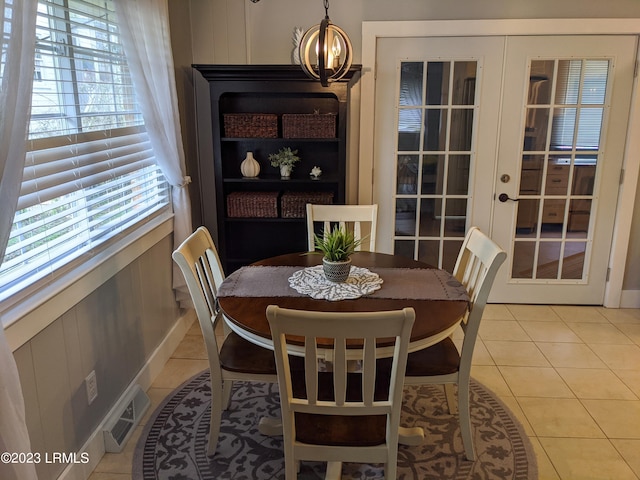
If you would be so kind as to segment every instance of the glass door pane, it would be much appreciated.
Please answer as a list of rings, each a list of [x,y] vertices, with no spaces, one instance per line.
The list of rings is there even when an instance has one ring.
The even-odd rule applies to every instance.
[[[472,151],[474,120],[476,106],[476,83],[477,61],[439,61],[401,62],[399,84],[396,165],[394,252],[452,271],[466,229],[470,191],[470,170],[474,156]]]
[[[522,158],[513,261],[511,276],[517,279],[584,280],[587,252],[592,236],[592,213],[594,205],[594,190],[601,153],[600,145],[610,65],[608,59],[577,59],[531,60],[522,153]]]

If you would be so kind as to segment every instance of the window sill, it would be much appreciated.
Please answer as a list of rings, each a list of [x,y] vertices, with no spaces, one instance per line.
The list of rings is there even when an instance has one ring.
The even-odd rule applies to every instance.
[[[71,308],[158,242],[173,232],[173,213],[166,213],[142,226],[88,261],[71,270],[33,295],[14,305],[2,313],[0,317],[1,323],[4,327],[7,340],[12,351],[16,350],[27,342]]]

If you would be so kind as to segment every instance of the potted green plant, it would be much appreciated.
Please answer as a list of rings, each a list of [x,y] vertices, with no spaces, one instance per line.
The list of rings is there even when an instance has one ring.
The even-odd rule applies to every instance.
[[[268,158],[272,166],[280,168],[281,177],[289,179],[293,165],[301,160],[299,156],[297,156],[298,150],[293,150],[289,147],[285,147],[280,149],[277,153],[269,154]]]
[[[322,236],[314,235],[315,248],[323,254],[323,268],[326,278],[333,282],[345,282],[349,275],[351,266],[351,256],[360,244],[361,240],[355,238],[354,233],[336,226],[327,234]]]

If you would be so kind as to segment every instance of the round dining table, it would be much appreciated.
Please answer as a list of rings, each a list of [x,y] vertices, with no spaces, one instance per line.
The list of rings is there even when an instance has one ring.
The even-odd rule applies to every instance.
[[[226,278],[218,290],[218,302],[230,328],[240,336],[251,342],[264,347],[273,349],[269,325],[265,313],[268,305],[274,304],[283,308],[316,311],[353,312],[399,310],[405,307],[413,307],[417,316],[412,329],[409,352],[426,348],[448,337],[458,326],[469,305],[465,290],[451,274],[422,262],[397,255],[359,251],[352,255],[352,264],[379,275],[382,280],[380,290],[357,298],[334,301],[297,293],[287,282],[288,278],[279,274],[277,269],[261,269],[255,267],[291,267],[286,272],[310,268],[322,264],[322,255],[307,252],[287,254],[258,261],[233,273]],[[453,290],[454,294],[444,290],[434,297],[424,293],[420,275],[431,276],[438,273],[438,278],[432,282],[436,288]],[[383,357],[393,355],[390,340],[380,339],[377,346],[377,355]],[[291,354],[304,355],[303,343],[295,338],[287,338]],[[256,272],[264,276],[257,279],[248,274]],[[358,340],[354,338],[352,348],[358,349]],[[324,346],[329,352],[332,347],[328,341]],[[318,347],[323,348],[322,339],[318,339]],[[246,284],[252,277],[255,284]],[[393,291],[393,281],[398,283]]]

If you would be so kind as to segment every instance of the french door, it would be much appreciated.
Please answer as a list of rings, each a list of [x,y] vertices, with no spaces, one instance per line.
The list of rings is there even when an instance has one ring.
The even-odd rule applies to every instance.
[[[636,41],[634,36],[556,36],[514,37],[500,36],[469,38],[386,38],[378,40],[376,77],[374,171],[373,199],[380,207],[379,243],[383,251],[400,253],[450,270],[467,227],[479,224],[509,253],[494,285],[491,302],[602,304],[631,95]]]

